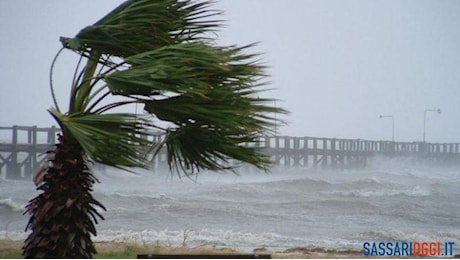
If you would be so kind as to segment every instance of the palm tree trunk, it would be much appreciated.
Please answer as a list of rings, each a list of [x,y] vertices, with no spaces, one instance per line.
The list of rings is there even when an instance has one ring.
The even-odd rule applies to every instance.
[[[23,249],[23,257],[28,258],[91,258],[96,251],[91,239],[91,234],[96,235],[94,223],[97,223],[97,217],[104,218],[97,212],[95,205],[105,210],[103,205],[94,199],[91,193],[93,184],[98,181],[92,174],[90,170],[82,148],[74,139],[69,138],[64,135],[58,137],[59,142],[54,151],[49,151],[50,155],[49,166],[41,184],[37,189],[44,191],[26,205],[26,213],[31,215],[29,222],[26,229],[33,231],[26,240]]]

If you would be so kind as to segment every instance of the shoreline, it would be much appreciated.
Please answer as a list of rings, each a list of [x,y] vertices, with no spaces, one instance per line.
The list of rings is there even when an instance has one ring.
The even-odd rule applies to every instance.
[[[301,258],[305,259],[314,258],[321,258],[325,259],[334,258],[362,258],[364,254],[360,251],[346,250],[347,251],[329,250],[322,248],[307,248],[297,247],[279,251],[275,250],[271,250],[264,248],[256,248],[250,252],[246,252],[228,247],[219,247],[207,245],[202,245],[194,247],[180,246],[167,246],[160,243],[152,244],[146,244],[122,242],[113,242],[108,241],[104,242],[95,242],[95,246],[98,252],[93,258],[136,258],[138,254],[185,254],[189,255],[212,254],[220,255],[245,254],[270,254],[272,258]],[[21,253],[23,244],[23,240],[0,239],[0,258],[22,258]]]

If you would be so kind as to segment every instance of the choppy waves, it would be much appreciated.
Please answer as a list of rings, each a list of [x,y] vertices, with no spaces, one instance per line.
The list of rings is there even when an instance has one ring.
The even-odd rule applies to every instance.
[[[268,247],[272,248],[319,247],[330,249],[361,249],[362,241],[387,240],[403,241],[414,240],[439,240],[460,242],[460,211],[457,201],[460,196],[460,171],[456,170],[396,168],[359,171],[315,171],[308,169],[294,169],[267,174],[229,175],[203,175],[198,178],[197,183],[144,173],[137,175],[118,174],[112,171],[99,177],[102,183],[95,186],[95,197],[107,207],[108,211],[101,213],[107,218],[98,225],[97,241],[109,241],[151,243],[197,246],[202,244],[243,248]],[[30,193],[31,186],[20,187],[20,183],[2,183],[0,193],[0,219],[7,215],[11,220],[21,214],[27,201],[24,194]],[[6,224],[0,223],[0,238],[9,237],[24,239],[23,225],[18,222],[13,226],[8,226],[8,232],[3,228]]]

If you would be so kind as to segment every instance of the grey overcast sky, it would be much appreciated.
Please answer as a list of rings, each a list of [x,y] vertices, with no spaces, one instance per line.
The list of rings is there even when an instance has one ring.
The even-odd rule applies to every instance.
[[[429,142],[460,142],[460,0],[221,0],[214,5],[225,12],[226,27],[219,32],[220,43],[241,45],[256,42],[261,42],[253,51],[264,53],[264,60],[270,67],[271,87],[276,88],[269,94],[281,100],[277,105],[285,108],[292,113],[284,118],[290,123],[278,131],[283,135],[370,139],[375,140],[391,140],[391,118],[379,119],[379,115],[393,115],[395,119],[395,140],[400,141],[421,141],[423,134],[424,109],[441,108],[442,114],[427,112],[426,137]],[[23,125],[49,126],[55,124],[46,111],[52,104],[49,90],[48,77],[51,60],[60,47],[59,36],[74,36],[82,28],[93,23],[119,4],[122,0],[40,0],[0,0],[0,24],[2,61],[0,65],[0,126]],[[58,61],[55,78],[59,101],[65,104],[68,98],[69,83],[67,79],[73,71],[75,54],[68,53]]]

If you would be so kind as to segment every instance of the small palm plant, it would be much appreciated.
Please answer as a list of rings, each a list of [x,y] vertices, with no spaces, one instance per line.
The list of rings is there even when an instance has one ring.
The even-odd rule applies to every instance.
[[[251,164],[264,169],[271,161],[255,146],[243,145],[256,142],[261,135],[269,133],[275,124],[274,113],[286,113],[283,109],[271,107],[273,99],[258,98],[257,94],[261,91],[261,79],[265,78],[264,67],[257,60],[257,55],[244,53],[249,46],[239,47],[235,46],[219,47],[215,42],[215,30],[221,26],[221,22],[213,18],[221,13],[210,9],[211,2],[196,2],[189,0],[128,0],[93,25],[84,28],[73,38],[60,38],[64,49],[70,50],[81,55],[70,90],[70,100],[67,112],[60,109],[52,91],[54,106],[49,111],[61,128],[62,134],[58,136],[58,143],[48,154],[49,162],[37,179],[38,187],[42,192],[27,205],[26,212],[31,215],[27,228],[32,231],[24,243],[23,257],[44,258],[91,258],[96,251],[91,240],[91,235],[96,235],[95,223],[102,218],[99,210],[106,208],[90,194],[97,179],[92,175],[89,165],[90,161],[124,169],[135,167],[148,168],[147,152],[156,153],[166,146],[170,168],[179,172],[194,173],[204,169],[217,170],[232,169],[229,159]],[[119,108],[135,104],[143,107],[145,114],[113,112]],[[159,130],[164,134],[163,140],[157,143],[144,136],[156,135]],[[109,101],[112,96],[118,96],[117,101]]]

